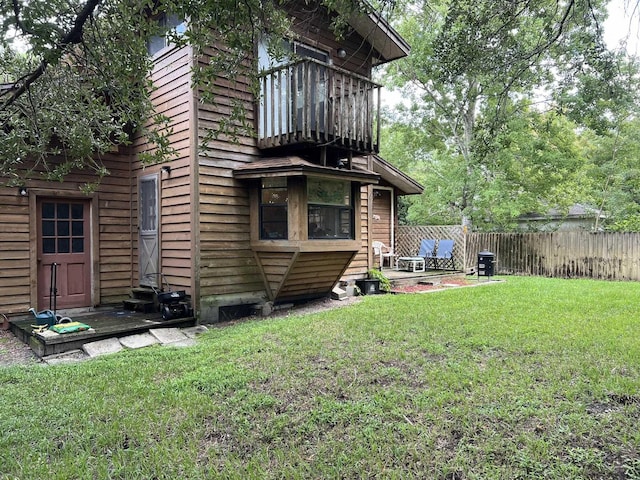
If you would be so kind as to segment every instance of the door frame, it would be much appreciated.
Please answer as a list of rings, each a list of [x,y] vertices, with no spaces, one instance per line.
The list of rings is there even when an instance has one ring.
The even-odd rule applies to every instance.
[[[161,238],[161,183],[162,179],[160,173],[152,173],[137,177],[138,216],[137,222],[138,266],[138,284],[153,287],[161,287],[162,279],[158,276],[147,278],[143,275],[143,257],[142,252],[143,248],[143,244],[142,240],[143,236],[142,222],[144,213],[141,204],[141,195],[142,197],[141,187],[143,182],[153,181],[155,187],[154,191],[155,195],[155,237],[156,257],[155,261],[156,267],[156,272],[149,273],[158,273],[162,271]]]
[[[368,263],[372,268],[375,264],[375,260],[371,246],[372,241],[377,240],[375,232],[374,201],[376,191],[382,191],[389,192],[390,212],[390,223],[389,227],[390,237],[390,244],[386,246],[393,248],[391,249],[395,252],[396,251],[395,224],[396,226],[395,195],[395,189],[391,187],[376,185],[372,186],[369,199],[370,205],[368,218],[369,222],[369,228]]]
[[[375,185],[372,189],[372,196],[371,211],[373,216],[373,201],[375,194],[375,190],[382,191],[389,191],[390,209],[390,224],[389,226],[391,246],[395,246],[395,209],[395,193],[393,187],[387,187]],[[372,238],[373,236],[373,230],[372,232]],[[374,224],[372,222],[372,227]]]
[[[97,193],[85,194],[81,192],[50,190],[42,188],[29,188],[29,228],[30,282],[30,304],[35,307],[38,301],[38,237],[39,227],[37,223],[38,214],[37,207],[37,201],[41,198],[48,198],[59,200],[88,201],[89,205],[88,220],[90,240],[90,277],[91,281],[90,292],[91,305],[86,306],[90,308],[100,304],[100,281],[98,260],[99,262],[99,240],[98,236],[99,200]]]

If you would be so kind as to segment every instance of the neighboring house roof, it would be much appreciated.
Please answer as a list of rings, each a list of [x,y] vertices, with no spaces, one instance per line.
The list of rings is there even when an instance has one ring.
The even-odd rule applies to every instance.
[[[407,56],[410,52],[410,45],[393,29],[389,23],[376,13],[364,14],[361,13],[350,16],[349,24],[380,53],[380,57],[376,59],[378,64],[384,63]]]
[[[565,212],[555,208],[550,209],[547,213],[542,214],[537,212],[533,212],[521,215],[518,220],[532,221],[539,220],[562,220],[573,219],[598,218],[603,219],[607,217],[598,209],[582,204],[577,203],[569,207],[569,211]]]
[[[422,185],[379,156],[375,155],[373,157],[373,171],[381,176],[381,178],[399,190],[399,194],[405,195],[414,194],[421,194],[425,188]]]
[[[235,178],[240,179],[256,179],[266,177],[297,176],[301,175],[322,176],[333,178],[339,177],[341,179],[373,184],[377,184],[380,177],[377,173],[355,166],[350,170],[341,169],[332,167],[326,167],[315,164],[295,155],[291,155],[283,157],[273,157],[261,158],[236,168],[233,173]]]
[[[553,208],[544,214],[533,212],[519,216],[517,220],[519,229],[537,231],[566,231],[602,229],[600,220],[607,218],[600,210],[583,204],[573,204],[568,210],[564,210]]]

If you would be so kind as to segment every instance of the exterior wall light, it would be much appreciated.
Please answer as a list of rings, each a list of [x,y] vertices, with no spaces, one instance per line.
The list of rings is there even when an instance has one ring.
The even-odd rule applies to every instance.
[[[337,50],[337,56],[342,59],[346,58],[346,56],[347,54],[345,49],[341,48]]]
[[[19,186],[18,189],[18,195],[24,197],[28,195],[28,191],[26,187],[24,186]]]
[[[166,174],[169,175],[170,175],[171,171],[171,166],[167,165],[166,165],[162,167],[161,166],[161,171]]]

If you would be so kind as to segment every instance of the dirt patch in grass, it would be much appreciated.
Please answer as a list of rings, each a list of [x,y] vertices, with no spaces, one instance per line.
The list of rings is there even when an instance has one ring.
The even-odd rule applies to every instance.
[[[392,288],[392,293],[420,293],[451,288],[469,286],[478,285],[478,280],[462,277],[443,277],[437,281],[420,283],[415,285],[403,285]]]

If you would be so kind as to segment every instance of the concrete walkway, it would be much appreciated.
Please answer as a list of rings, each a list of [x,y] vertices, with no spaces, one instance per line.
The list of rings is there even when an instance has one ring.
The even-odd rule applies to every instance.
[[[84,344],[81,350],[74,350],[59,354],[42,357],[42,362],[51,365],[66,363],[71,363],[97,357],[103,355],[115,353],[125,350],[142,348],[154,345],[173,347],[184,347],[196,345],[195,337],[208,330],[206,326],[199,325],[194,327],[182,328],[161,328],[151,329],[145,333],[131,335],[118,338],[110,338]]]

